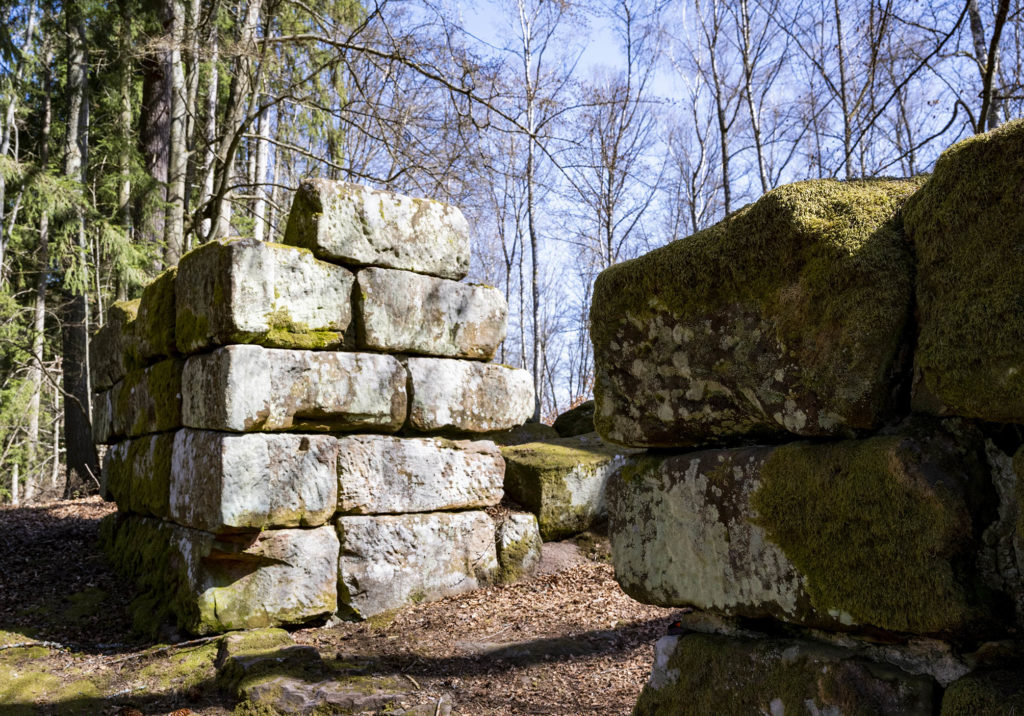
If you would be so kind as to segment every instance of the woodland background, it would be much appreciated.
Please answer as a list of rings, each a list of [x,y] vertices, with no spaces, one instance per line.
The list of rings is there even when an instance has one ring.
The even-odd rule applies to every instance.
[[[327,176],[451,202],[463,208],[473,228],[473,279],[502,288],[511,306],[509,336],[497,360],[531,369],[538,387],[537,418],[548,420],[590,396],[593,374],[587,318],[593,277],[604,268],[706,227],[778,184],[814,177],[906,176],[928,170],[940,151],[958,139],[1023,114],[1024,13],[1018,0],[415,0],[123,0],[111,3],[0,0],[0,499],[23,503],[94,491],[98,460],[89,435],[88,338],[114,300],[137,297],[146,282],[197,244],[233,234],[280,240],[294,187],[306,175]]]

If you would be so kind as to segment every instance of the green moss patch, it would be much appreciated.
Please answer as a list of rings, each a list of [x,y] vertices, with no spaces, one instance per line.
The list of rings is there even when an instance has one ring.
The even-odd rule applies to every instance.
[[[950,685],[944,694],[941,707],[941,716],[1006,716],[1024,712],[1024,672],[1016,670],[980,672],[966,676]]]
[[[1024,282],[1024,144],[1024,120],[1014,121],[986,134],[973,136],[946,150],[937,161],[935,170],[922,189],[907,202],[904,221],[918,258],[917,300],[920,326],[915,363],[919,379],[915,389],[916,408],[944,414],[950,413],[997,422],[1024,422]]]
[[[171,267],[163,272],[147,285],[143,291],[136,321],[136,348],[139,359],[143,362],[149,362],[174,355],[178,353],[175,337],[175,284],[177,268]]]
[[[792,444],[774,449],[761,470],[762,484],[751,500],[760,524],[806,578],[806,589],[817,611],[848,614],[857,622],[887,629],[925,634],[961,630],[977,616],[964,576],[955,571],[959,556],[968,554],[973,543],[970,517],[957,482],[963,479],[962,471],[942,469],[927,447],[898,435],[824,445]]]

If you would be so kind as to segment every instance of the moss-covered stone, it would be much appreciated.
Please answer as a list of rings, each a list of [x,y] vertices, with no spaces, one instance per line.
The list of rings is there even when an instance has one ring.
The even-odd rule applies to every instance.
[[[335,611],[337,603],[337,539],[331,526],[310,530],[273,530],[254,535],[220,537],[153,519],[120,513],[104,519],[101,525],[101,541],[114,566],[123,574],[136,582],[140,595],[133,604],[137,630],[153,636],[164,622],[172,618],[180,627],[199,635],[238,629],[302,623]]]
[[[501,446],[508,446],[534,442],[542,442],[559,438],[559,434],[551,426],[538,422],[527,422],[522,425],[501,431],[484,434],[481,438],[490,440]]]
[[[175,338],[175,284],[177,267],[171,267],[160,274],[144,288],[138,310],[135,334],[135,350],[139,361],[145,364],[178,354]]]
[[[871,716],[916,714],[925,716],[933,713],[933,682],[925,677],[913,676],[894,668],[859,659],[844,650],[792,640],[767,640],[755,641],[699,634],[679,638],[667,637],[658,642],[654,670],[651,680],[644,688],[633,712],[634,716],[668,716],[718,714],[837,714]]]
[[[1010,595],[994,591],[984,580],[979,552],[984,531],[996,518],[996,495],[988,479],[981,436],[961,425],[909,425],[892,435],[826,444],[798,443],[775,447],[710,450],[678,456],[648,456],[608,485],[610,532],[617,578],[625,591],[638,600],[668,606],[693,606],[726,615],[773,619],[818,628],[848,631],[887,631],[973,638],[1004,633],[1012,621]]]
[[[594,400],[588,400],[558,416],[553,423],[552,427],[560,437],[570,437],[595,432],[594,418],[595,406]]]
[[[1015,120],[989,133],[971,137],[946,150],[938,159],[935,170],[921,190],[906,203],[906,228],[917,255],[917,304],[919,331],[915,359],[914,408],[939,414],[955,414],[997,422],[1024,422],[1024,273],[1021,269],[1024,243],[1024,120]]]
[[[1024,713],[1024,668],[1018,663],[1014,669],[982,671],[970,674],[951,684],[944,693],[941,705],[941,716],[1010,716],[1014,714]]]
[[[533,514],[519,513],[509,513],[499,520],[496,530],[496,547],[498,566],[495,576],[495,582],[499,584],[511,584],[532,574],[541,561],[543,544],[536,518]]]
[[[181,259],[177,281],[176,320],[177,341],[183,353],[194,353],[213,346],[237,343],[250,343],[270,347],[304,349],[328,349],[341,347],[351,318],[351,294],[354,276],[345,269],[316,260],[308,250],[248,239],[232,239],[204,244]]]
[[[107,310],[106,322],[92,337],[89,350],[91,385],[92,391],[103,391],[109,389],[124,377],[128,370],[135,366],[134,354],[136,317],[139,310],[139,300],[115,302]]]
[[[134,437],[148,434],[174,430],[182,426],[182,372],[185,364],[181,359],[171,358],[145,368],[136,369],[128,373],[123,381],[116,386],[113,402],[113,431],[116,436]]]
[[[780,187],[708,229],[603,272],[596,281],[590,320],[596,367],[596,428],[607,440],[644,447],[695,446],[739,439],[774,438],[787,432],[809,436],[847,436],[856,430],[876,428],[890,415],[907,354],[906,330],[912,299],[913,262],[902,233],[899,207],[921,182],[888,180],[850,181],[817,180]]]
[[[502,447],[505,463],[505,493],[537,516],[542,537],[547,542],[585,531],[605,516],[604,488],[608,480],[627,463],[631,451],[605,443],[594,434]]]
[[[164,518],[169,515],[170,478],[174,437],[174,433],[161,433],[128,440],[108,448],[103,461],[102,482],[110,496],[122,510]]]

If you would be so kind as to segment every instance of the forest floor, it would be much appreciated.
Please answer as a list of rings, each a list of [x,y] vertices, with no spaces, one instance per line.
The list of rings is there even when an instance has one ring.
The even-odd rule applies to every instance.
[[[637,603],[625,595],[615,583],[605,540],[590,534],[579,541],[547,544],[540,574],[518,584],[487,588],[432,603],[418,605],[364,622],[333,621],[330,625],[293,631],[296,643],[315,647],[333,672],[361,679],[379,679],[402,691],[395,708],[422,706],[428,714],[441,713],[441,702],[452,705],[452,713],[466,716],[509,714],[628,714],[650,672],[654,642],[663,635],[675,612]],[[216,677],[217,639],[194,641],[167,632],[161,644],[132,635],[130,607],[135,592],[113,573],[97,543],[99,520],[116,508],[96,497],[24,508],[0,508],[0,714],[118,714],[124,716],[244,713],[236,698]]]

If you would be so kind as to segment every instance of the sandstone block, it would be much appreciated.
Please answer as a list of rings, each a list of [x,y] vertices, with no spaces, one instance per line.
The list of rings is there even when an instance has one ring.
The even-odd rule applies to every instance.
[[[498,565],[497,582],[504,584],[513,583],[532,574],[540,563],[543,543],[536,516],[529,513],[507,513],[498,523],[496,529],[496,546]]]
[[[506,336],[507,306],[502,292],[492,287],[469,284],[409,272],[377,268],[368,268],[358,272],[356,297],[360,331],[359,344],[361,348],[383,351],[490,360]]]
[[[335,612],[337,604],[338,540],[332,525],[311,529],[288,529],[227,536],[182,527],[151,518],[119,514],[105,520],[101,530],[105,548],[118,569],[136,581],[142,592],[140,606],[147,612],[136,615],[151,623],[172,615],[182,627],[195,634],[217,633],[231,630],[303,623]]]
[[[363,618],[396,608],[472,590],[489,583],[494,577],[498,566],[495,549],[495,526],[490,517],[480,510],[465,512],[372,516],[340,516],[337,521],[338,535],[342,546],[339,563],[339,589],[340,613]]]
[[[187,360],[183,378],[183,412],[185,424],[189,427],[240,432],[288,430],[305,431],[336,431],[370,429],[380,432],[394,432],[406,421],[406,371],[395,358],[386,355],[270,349],[252,345],[234,345],[220,348],[209,354],[193,356]]]
[[[422,432],[443,431],[480,433],[507,429],[525,422],[532,413],[534,397],[532,380],[529,373],[523,370],[495,364],[487,364],[470,361],[432,358],[408,358],[407,363],[411,385],[410,428]]]
[[[818,180],[780,187],[710,228],[602,272],[596,281],[591,312],[591,333],[595,354],[595,426],[606,440],[635,447],[689,447],[786,435],[853,437],[856,430],[876,429],[889,418],[909,354],[906,332],[912,301],[914,266],[896,212],[921,181],[870,180],[845,182]]]
[[[927,677],[913,676],[898,669],[859,658],[851,652],[806,641],[787,639],[752,640],[700,634],[664,637],[656,643],[655,662],[649,682],[643,689],[633,713],[637,716],[684,713],[705,714],[870,714],[894,716],[908,714],[924,716],[934,713],[933,696],[935,684]]]
[[[144,288],[139,305],[135,336],[135,353],[138,360],[143,364],[178,354],[175,330],[175,291],[177,267],[171,267],[160,274]]]
[[[919,332],[915,354],[914,409],[941,415],[958,415],[996,422],[1024,422],[1024,274],[1020,258],[1024,252],[1024,207],[1021,202],[1024,168],[1018,160],[1024,150],[1024,120],[1008,122],[994,131],[963,140],[942,153],[928,182],[906,203],[905,227],[917,255],[916,289]]]
[[[179,264],[176,321],[178,342],[183,353],[194,353],[210,346],[238,343],[252,343],[279,348],[333,348],[341,345],[351,320],[351,299],[354,276],[344,268],[316,260],[310,252],[297,248],[247,239],[209,243],[187,254]]]
[[[98,393],[94,393],[91,399],[92,407],[92,417],[91,428],[93,442],[97,444],[108,444],[114,442],[115,438],[114,423],[114,404],[120,383],[111,388]]]
[[[459,209],[433,200],[417,199],[344,182],[313,179],[303,181],[296,192],[285,233],[285,243],[310,249],[321,258],[355,266],[372,265],[405,270],[459,280],[468,273],[470,252],[468,224]]]
[[[516,445],[531,442],[542,442],[561,437],[553,427],[539,422],[529,422],[509,429],[486,434],[482,436],[501,446]]]
[[[489,441],[453,441],[436,438],[399,438],[375,435],[357,435],[338,439],[338,511],[349,514],[372,514],[424,512],[485,507],[499,503],[503,494],[504,461],[497,447]]]
[[[139,309],[139,300],[117,302],[108,308],[106,323],[95,333],[90,342],[89,351],[91,378],[91,389],[96,392],[109,389],[124,377],[130,366],[129,358],[133,350],[135,319]]]
[[[560,437],[571,437],[595,432],[594,418],[595,404],[593,400],[588,400],[575,407],[560,414],[551,425]]]
[[[795,443],[782,446],[710,450],[683,455],[644,457],[608,484],[609,526],[616,577],[627,593],[640,601],[668,606],[692,606],[731,616],[769,618],[812,627],[846,631],[876,629],[936,636],[999,633],[1005,626],[1001,611],[1009,601],[988,586],[980,568],[980,540],[994,495],[983,459],[979,457],[980,437],[971,430],[953,423],[918,430],[910,425],[897,434],[826,444]],[[1018,574],[1009,590],[1021,590]]]
[[[537,516],[540,532],[545,541],[558,540],[587,530],[606,516],[605,487],[608,481],[627,464],[635,451],[605,443],[594,433],[587,435],[505,447],[501,451],[506,463],[505,487],[507,495]]]
[[[186,428],[175,433],[173,460],[170,471],[170,518],[179,524],[211,532],[251,531],[271,528],[319,526],[327,522],[335,511],[337,502],[337,479],[336,474],[337,442],[332,436],[281,434],[230,434]]]
[[[105,498],[116,501],[120,510],[139,514],[165,518],[169,515],[169,503],[172,450],[174,442],[174,433],[161,433],[123,441],[109,447],[104,457],[101,476],[101,491],[106,493]]]
[[[147,367],[131,371],[112,391],[112,424],[114,436],[134,437],[147,434],[174,430],[182,425],[182,374],[184,363],[179,359],[168,359]]]

